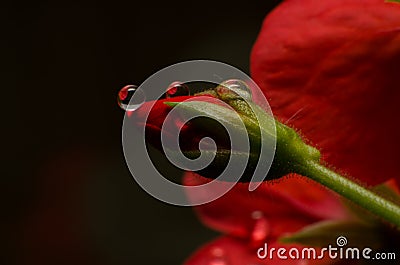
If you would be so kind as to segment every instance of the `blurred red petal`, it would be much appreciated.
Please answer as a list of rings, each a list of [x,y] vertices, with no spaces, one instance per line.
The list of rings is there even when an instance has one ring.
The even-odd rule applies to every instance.
[[[294,232],[307,225],[321,220],[330,219],[337,219],[348,218],[348,214],[342,205],[338,197],[334,194],[318,184],[300,176],[290,176],[274,183],[265,183],[252,192],[248,192],[248,185],[242,184],[238,184],[226,194],[220,198],[207,204],[195,207],[200,219],[207,225],[219,231],[239,237],[246,238],[251,241],[254,246],[267,240],[274,240],[284,233],[289,233]],[[187,172],[183,179],[184,185],[200,185],[210,181],[192,172]],[[188,192],[188,196],[191,201],[196,201],[201,197],[208,196],[214,192],[210,191],[206,193],[198,193]]]
[[[282,120],[301,130],[303,134],[321,149],[325,160],[346,173],[372,185],[380,183],[392,177],[399,179],[397,172],[398,167],[396,159],[400,144],[397,138],[400,133],[400,126],[397,121],[400,114],[397,101],[400,94],[400,79],[398,75],[400,62],[400,5],[379,0],[360,0],[348,1],[328,0],[324,1],[312,0],[297,1],[293,0],[284,2],[266,18],[260,34],[252,52],[251,61],[252,76],[269,98],[273,113]]]
[[[395,193],[399,194],[400,196],[400,189],[398,184],[396,180],[395,179],[391,179],[384,183],[384,184]]]
[[[326,260],[309,260],[279,259],[275,254],[272,260],[268,259],[261,259],[257,257],[257,249],[248,246],[246,242],[240,239],[227,236],[213,241],[202,247],[193,254],[183,265],[235,265],[258,264],[279,265],[283,264],[298,265],[310,264],[308,265],[325,264],[331,264],[332,261]],[[268,244],[268,248],[283,248],[288,249],[296,246],[292,245],[283,245],[273,242]],[[296,248],[301,251],[301,247],[297,246]]]

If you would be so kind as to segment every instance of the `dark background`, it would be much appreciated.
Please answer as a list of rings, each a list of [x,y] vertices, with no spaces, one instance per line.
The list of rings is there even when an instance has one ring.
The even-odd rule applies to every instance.
[[[58,0],[44,3],[34,2],[2,7],[2,60],[5,67],[2,71],[3,113],[3,187],[2,198],[3,208],[1,232],[3,238],[0,264],[181,264],[197,247],[219,235],[200,224],[191,208],[171,206],[158,201],[143,191],[130,176],[122,153],[121,129],[124,112],[116,105],[116,96],[119,89],[126,84],[139,84],[156,71],[177,62],[196,59],[209,59],[228,63],[248,73],[250,52],[265,15],[280,1],[247,2],[187,1],[182,3],[147,1],[122,3],[117,1],[74,3],[64,4]]]

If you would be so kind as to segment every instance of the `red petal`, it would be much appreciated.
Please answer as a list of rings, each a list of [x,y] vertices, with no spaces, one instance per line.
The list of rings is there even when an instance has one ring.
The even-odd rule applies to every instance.
[[[135,118],[137,123],[142,125],[146,122],[146,126],[155,131],[160,131],[162,127],[164,121],[169,112],[173,108],[163,103],[168,102],[179,102],[195,100],[199,100],[198,96],[178,96],[178,97],[156,100],[158,101],[150,101],[146,102],[142,105],[136,110],[128,113],[130,117]],[[209,102],[217,104],[221,104],[219,100],[212,97],[213,96],[204,95],[201,99],[202,101]]]
[[[181,96],[179,97],[171,98],[154,101],[145,102],[141,107],[134,111],[128,113],[134,118],[138,120],[135,120],[143,125],[145,121],[146,123],[145,125],[156,131],[160,131],[162,127],[164,120],[168,113],[172,108],[167,105],[163,103],[168,102],[181,102],[194,97],[190,96]],[[145,119],[148,114],[147,120]]]
[[[180,102],[188,100],[199,100],[194,96],[181,96],[177,97],[146,102],[137,110],[128,113],[131,122],[135,123],[140,130],[145,125],[146,133],[146,140],[156,147],[161,147],[161,130],[165,119],[172,108],[164,103],[167,102]],[[184,149],[188,149],[197,148],[199,140],[203,138],[202,132],[195,128],[190,128],[190,126],[185,125],[180,131],[182,139],[190,139],[190,141],[183,141],[181,148]],[[180,126],[182,122],[179,117],[173,117],[174,124],[168,122],[167,126]],[[218,104],[219,101],[210,96],[202,97],[202,101],[206,101]],[[165,132],[168,133],[168,127]]]
[[[380,183],[392,177],[399,179],[397,157],[400,143],[397,139],[400,132],[398,100],[400,93],[400,80],[398,76],[400,67],[400,5],[379,0],[355,0],[351,1],[337,0],[311,0],[297,1],[293,0],[284,2],[268,16],[252,52],[251,61],[252,76],[267,95],[274,113],[282,120],[301,130],[303,134],[321,149],[326,161],[348,174],[372,185]]]
[[[268,243],[268,249],[274,248],[276,249],[283,248],[287,249],[286,254],[289,259],[279,259],[275,252],[272,259],[261,259],[257,257],[257,249],[251,248],[245,241],[231,237],[222,237],[209,243],[201,248],[190,257],[183,265],[235,265],[258,264],[279,265],[283,264],[298,265],[310,264],[308,265],[325,264],[331,264],[332,261],[326,260],[306,260],[298,260],[290,259],[287,253],[291,247],[296,247],[293,245],[282,245],[275,242]],[[296,248],[301,252],[302,248],[298,246]]]
[[[299,176],[292,176],[273,183],[265,183],[252,192],[248,192],[248,185],[242,184],[238,184],[226,194],[220,198],[207,204],[195,207],[195,208],[201,219],[205,224],[217,230],[240,237],[249,239],[255,245],[264,242],[266,238],[275,239],[284,233],[294,232],[303,227],[314,222],[326,219],[334,219],[347,218],[347,214],[341,204],[338,197],[318,184]],[[199,185],[210,181],[194,173],[189,172],[184,175],[183,183],[186,185]],[[214,193],[211,189],[207,192],[203,193],[188,193],[189,199],[194,202],[203,197]]]

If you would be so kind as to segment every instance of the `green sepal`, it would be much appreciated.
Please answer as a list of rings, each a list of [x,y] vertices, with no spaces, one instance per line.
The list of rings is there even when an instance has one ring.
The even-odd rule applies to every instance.
[[[265,179],[270,180],[279,178],[296,171],[299,164],[303,164],[303,161],[319,161],[320,157],[319,151],[315,148],[306,144],[295,130],[279,122],[257,105],[251,102],[245,101],[240,98],[230,97],[222,97],[225,101],[232,109],[214,103],[199,101],[173,102],[165,102],[165,104],[172,107],[176,107],[180,114],[187,117],[191,117],[195,115],[207,118],[195,119],[191,121],[191,125],[208,132],[217,137],[221,137],[219,130],[215,130],[215,121],[225,124],[229,131],[244,138],[248,137],[250,145],[249,163],[245,172],[240,179],[241,182],[249,182],[251,179],[258,160],[261,148],[265,148],[268,153],[276,144],[274,160],[268,173]],[[208,174],[202,176],[213,178],[217,176],[216,169],[225,167],[229,157],[229,150],[225,150],[216,153],[217,156],[222,155],[221,159],[217,159],[218,163],[212,164]],[[189,156],[195,156],[200,154],[198,150],[191,150],[192,154],[185,153]],[[245,127],[239,125],[242,121]]]
[[[257,122],[256,124],[253,119],[241,113],[220,105],[201,101],[187,101],[185,102],[164,102],[169,106],[176,108],[180,115],[186,118],[196,115],[201,117],[190,121],[192,127],[199,128],[202,132],[206,131],[213,139],[217,137],[216,142],[220,139],[227,136],[225,131],[216,129],[216,122],[224,126],[234,139],[240,139],[240,143],[235,146],[247,146],[248,142],[249,152],[245,152],[242,150],[235,150],[235,147],[227,149],[218,147],[216,151],[202,150],[204,156],[216,156],[213,161],[206,169],[196,172],[208,178],[215,178],[219,176],[225,168],[231,157],[235,158],[242,162],[246,167],[244,172],[240,177],[239,182],[250,182],[258,162],[261,144],[261,133],[263,133],[264,146],[270,147],[275,140],[275,134],[271,132],[261,132]],[[194,159],[200,156],[200,152],[197,148],[196,150],[183,150],[182,152],[189,158]],[[227,181],[231,180],[236,181],[236,176],[223,179]],[[276,178],[273,176],[268,176],[270,178]]]
[[[384,242],[385,238],[384,234],[375,225],[353,220],[347,221],[323,221],[307,226],[298,232],[287,236],[282,237],[278,240],[283,243],[295,243],[309,246],[322,247],[326,247],[329,245],[336,247],[338,237],[344,237],[348,240],[346,246],[351,247],[368,247],[376,249],[382,247],[380,242]]]
[[[398,205],[400,205],[400,193],[399,193],[392,187],[388,183],[384,182],[386,183],[379,184],[372,188],[372,190],[384,198]]]

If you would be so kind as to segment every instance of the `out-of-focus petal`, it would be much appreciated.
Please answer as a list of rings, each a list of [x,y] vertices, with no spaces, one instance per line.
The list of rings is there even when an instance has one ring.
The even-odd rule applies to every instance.
[[[398,167],[396,158],[400,145],[397,138],[400,133],[400,125],[397,121],[400,114],[397,101],[400,96],[400,79],[397,74],[400,67],[400,4],[379,0],[324,0],[292,0],[284,2],[267,17],[251,55],[251,68],[252,76],[266,94],[275,115],[302,131],[305,136],[321,149],[325,160],[346,173],[371,185],[380,183],[396,175]]]
[[[290,259],[287,252],[289,251],[291,247],[295,247],[294,245],[284,245],[274,242],[268,243],[268,249],[273,248],[277,249],[281,248],[285,248],[288,259],[280,259],[276,256],[276,252],[272,259],[265,258],[264,260],[257,257],[257,248],[253,248],[248,245],[246,241],[236,238],[226,236],[213,241],[202,247],[193,254],[183,265],[237,265],[258,264],[279,265],[283,264],[298,265],[305,265],[303,264],[314,265],[331,264],[332,261],[326,259],[320,260],[312,260]],[[299,246],[295,246],[301,252],[302,248]]]
[[[348,218],[348,214],[342,205],[338,197],[334,194],[318,184],[299,176],[294,175],[272,183],[265,183],[252,192],[248,192],[248,185],[242,184],[238,184],[226,194],[220,198],[207,204],[195,207],[200,219],[207,225],[219,231],[239,237],[252,241],[253,246],[263,242],[267,239],[275,239],[285,233],[289,233],[294,232],[309,224],[322,220],[329,219],[337,219]],[[183,183],[186,185],[200,185],[210,181],[194,173],[188,172],[184,175]],[[214,192],[211,191],[202,193],[188,193],[189,200],[196,201],[201,197],[208,196]]]

